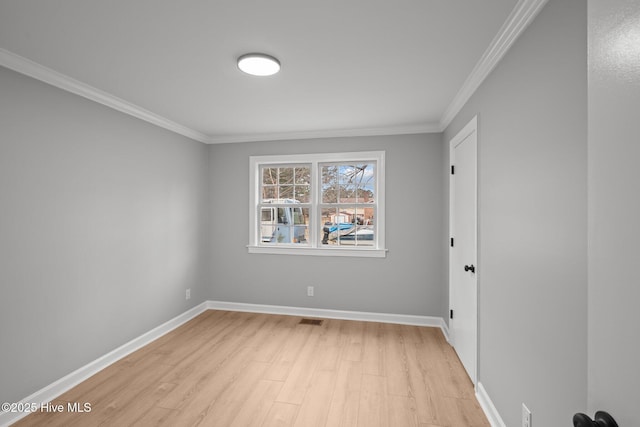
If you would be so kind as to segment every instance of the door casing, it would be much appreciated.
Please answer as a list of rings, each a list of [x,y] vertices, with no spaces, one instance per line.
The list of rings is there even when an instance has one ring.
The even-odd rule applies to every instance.
[[[456,148],[463,143],[472,143],[472,161],[474,168],[472,176],[474,182],[466,184],[471,186],[473,200],[471,202],[472,212],[469,217],[472,223],[472,235],[469,244],[465,251],[465,259],[459,259],[462,246],[465,242],[460,239],[456,239],[456,175],[455,170],[450,174],[449,225],[450,236],[453,240],[453,246],[449,245],[449,307],[453,316],[449,321],[449,325],[451,342],[474,385],[477,385],[478,357],[478,280],[479,269],[477,263],[477,233],[478,227],[477,202],[477,115],[460,131],[450,140],[450,165],[455,166],[455,158]],[[469,293],[464,296],[472,299],[464,302],[468,305],[468,312],[460,313],[460,291]],[[460,269],[463,269],[465,264],[473,264],[476,270],[474,274],[466,274],[461,281]],[[460,282],[468,280],[466,287]],[[459,325],[464,320],[467,324]],[[464,338],[468,342],[463,342]]]

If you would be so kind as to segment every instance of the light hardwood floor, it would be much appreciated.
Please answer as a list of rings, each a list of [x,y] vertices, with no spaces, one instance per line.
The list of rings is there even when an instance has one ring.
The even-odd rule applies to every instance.
[[[34,413],[19,421],[15,426],[195,426],[382,426],[399,427],[490,426],[475,398],[472,385],[455,353],[437,328],[325,319],[320,326],[300,324],[300,317],[209,310],[154,342],[124,358],[60,396],[51,404],[89,403],[92,411],[81,413]]]

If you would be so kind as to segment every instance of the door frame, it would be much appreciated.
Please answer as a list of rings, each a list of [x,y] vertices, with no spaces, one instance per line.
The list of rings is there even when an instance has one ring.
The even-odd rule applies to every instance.
[[[475,320],[475,331],[474,378],[470,378],[475,387],[477,387],[478,381],[479,351],[479,290],[478,254],[478,157],[477,153],[478,139],[478,118],[476,114],[449,142],[449,167],[455,166],[455,157],[454,153],[455,147],[469,136],[475,132],[476,136],[476,154],[475,162],[476,166],[475,183],[474,223],[475,233],[475,249],[476,259],[472,261],[476,263],[475,285],[476,317]],[[449,172],[449,237],[453,238],[455,235],[454,225],[455,173]],[[452,310],[453,292],[453,252],[454,248],[449,244],[449,310]],[[455,347],[455,339],[453,327],[450,331],[451,344]],[[454,319],[449,318],[450,322]]]

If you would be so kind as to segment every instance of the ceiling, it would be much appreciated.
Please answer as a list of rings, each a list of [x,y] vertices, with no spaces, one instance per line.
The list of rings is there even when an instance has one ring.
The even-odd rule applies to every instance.
[[[0,5],[0,65],[11,68],[203,142],[211,143],[329,136],[409,133],[441,131],[546,0],[320,0],[112,0],[1,0]],[[273,77],[252,77],[237,70],[236,57],[249,52],[263,52],[279,58],[282,71]]]

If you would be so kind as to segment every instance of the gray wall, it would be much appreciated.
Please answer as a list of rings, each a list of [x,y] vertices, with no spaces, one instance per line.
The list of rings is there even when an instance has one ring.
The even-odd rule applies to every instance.
[[[590,0],[589,5],[589,266],[589,403],[590,413],[603,409],[611,413],[620,426],[640,426],[640,413],[637,406],[640,401],[640,343],[639,339],[640,313],[640,281],[637,270],[640,263],[640,169],[638,165],[640,154],[637,126],[640,109],[640,47],[637,36],[640,8],[638,1],[620,0]]]
[[[212,196],[212,299],[222,301],[415,315],[444,316],[446,311],[443,247],[442,242],[446,237],[443,219],[444,187],[442,171],[443,147],[440,134],[364,137],[215,145],[210,147],[210,165]],[[386,150],[386,235],[388,254],[384,259],[248,254],[249,155],[362,151]],[[306,297],[307,285],[315,285],[315,297]]]
[[[480,319],[479,378],[508,426],[518,426],[521,402],[533,409],[535,426],[566,426],[575,411],[609,410],[622,426],[640,424],[637,413],[640,349],[637,338],[639,287],[634,268],[640,258],[639,200],[637,193],[639,148],[632,128],[640,105],[637,52],[615,50],[639,16],[633,0],[589,0],[589,82],[587,86],[587,5],[579,0],[551,0],[443,134],[217,145],[207,147],[0,67],[0,401],[17,401],[206,299],[267,304],[447,317],[447,251],[448,141],[475,115],[479,115],[479,267]],[[253,155],[384,149],[387,153],[387,259],[365,259],[247,254],[248,156]],[[316,297],[305,297],[308,284],[316,285]],[[184,289],[192,288],[192,301],[184,301]]]
[[[587,6],[582,0],[552,0],[544,8],[446,130],[444,138],[446,144],[474,115],[478,114],[479,233],[479,378],[508,427],[520,425],[521,403],[526,403],[533,413],[534,425],[550,427],[570,425],[573,413],[585,409],[587,398],[587,51]]]
[[[0,67],[0,362],[0,401],[17,401],[177,315],[207,298],[206,262],[208,217],[207,147],[94,103]],[[185,288],[192,288],[192,300],[185,301]]]

